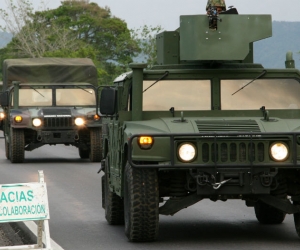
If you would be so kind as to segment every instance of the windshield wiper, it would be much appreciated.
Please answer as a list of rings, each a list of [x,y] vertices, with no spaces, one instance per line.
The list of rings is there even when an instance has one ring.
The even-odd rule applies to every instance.
[[[143,93],[146,91],[158,82],[163,79],[167,76],[168,76],[169,72],[170,71],[166,71],[164,75],[156,81],[143,91]]]
[[[76,87],[83,90],[88,93],[91,94],[92,94],[92,93],[82,87],[75,85],[75,87]]]
[[[45,96],[43,95],[37,90],[31,86],[29,84],[29,87],[35,91],[43,97],[45,98]]]
[[[240,91],[253,82],[258,79],[265,75],[267,72],[266,70],[262,70],[264,71],[258,76],[248,83],[242,87],[232,94],[232,96]]]

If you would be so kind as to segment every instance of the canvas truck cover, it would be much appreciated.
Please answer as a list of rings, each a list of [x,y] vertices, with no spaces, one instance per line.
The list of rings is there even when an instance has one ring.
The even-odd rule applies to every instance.
[[[22,83],[50,83],[81,82],[90,83],[97,86],[97,72],[96,68],[91,59],[85,58],[24,58],[22,59],[10,59],[4,60],[3,65],[3,90],[12,85],[12,81],[19,81]]]

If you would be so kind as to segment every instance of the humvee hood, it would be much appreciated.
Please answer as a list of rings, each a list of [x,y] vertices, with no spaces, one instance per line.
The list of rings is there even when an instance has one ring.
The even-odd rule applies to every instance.
[[[253,118],[249,117],[245,118],[219,118],[187,117],[182,120],[179,116],[174,118],[162,118],[144,121],[136,121],[126,122],[126,130],[127,134],[134,134],[167,133],[199,133],[206,132],[210,133],[215,132],[283,132],[300,131],[300,123],[299,119],[290,119],[270,118],[269,121],[257,117]]]

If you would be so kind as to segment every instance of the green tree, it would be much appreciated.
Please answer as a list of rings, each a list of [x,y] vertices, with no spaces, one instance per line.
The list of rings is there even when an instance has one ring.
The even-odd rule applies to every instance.
[[[19,5],[15,5],[13,0],[6,0],[9,7],[10,14],[7,10],[0,9],[0,16],[5,20],[7,30],[15,36],[5,50],[0,51],[2,58],[7,57],[88,57],[93,59],[98,68],[100,82],[104,84],[108,84],[118,75],[122,72],[128,70],[128,65],[140,50],[138,44],[132,37],[126,23],[122,20],[116,17],[112,16],[109,8],[102,8],[97,5],[86,0],[64,0],[57,9],[38,11],[34,12],[29,0],[15,0]],[[14,26],[14,18],[16,22]]]
[[[141,50],[141,52],[139,56],[142,60],[142,62],[147,63],[147,64],[149,68],[156,64],[157,64],[157,56],[156,39],[156,35],[162,31],[164,29],[159,25],[154,27],[145,25],[135,30],[131,30],[132,35],[133,39],[137,42]]]

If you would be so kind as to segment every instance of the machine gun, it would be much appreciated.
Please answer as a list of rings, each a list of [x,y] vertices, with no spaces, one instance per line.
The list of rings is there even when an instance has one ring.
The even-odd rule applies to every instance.
[[[222,22],[222,20],[223,19],[219,18],[219,14],[217,10],[216,6],[212,6],[211,3],[208,7],[207,12],[209,23],[209,27],[210,29],[214,29],[216,30],[218,26],[218,21]]]

